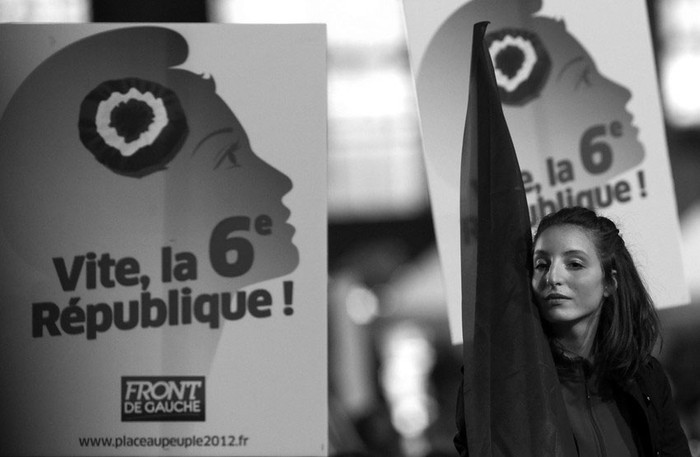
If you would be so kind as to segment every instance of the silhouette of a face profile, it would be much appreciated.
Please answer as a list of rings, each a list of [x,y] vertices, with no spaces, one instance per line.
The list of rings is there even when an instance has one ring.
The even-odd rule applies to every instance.
[[[134,27],[100,33],[73,43],[45,60],[22,84],[7,107],[0,126],[2,210],[6,217],[1,226],[4,234],[24,260],[39,270],[53,276],[52,257],[71,258],[88,252],[109,253],[114,258],[135,257],[155,283],[159,277],[161,248],[168,246],[173,253],[190,252],[198,259],[198,280],[220,285],[223,271],[229,290],[291,273],[298,264],[298,252],[291,240],[295,229],[287,222],[291,212],[282,204],[282,197],[292,189],[291,179],[255,155],[243,126],[225,102],[216,93],[215,76],[204,77],[176,67],[187,59],[187,42],[175,31],[157,27]],[[228,233],[220,233],[218,239],[225,248],[226,235],[244,238],[251,244],[245,266],[228,273],[223,267],[236,263],[235,252],[211,257],[212,232],[225,218],[236,218]],[[217,270],[211,263],[224,265]]]
[[[551,69],[539,92],[529,102],[522,105],[508,104],[504,99],[504,110],[516,143],[530,149],[540,150],[544,156],[556,160],[573,157],[577,166],[576,183],[584,183],[588,180],[616,176],[639,164],[644,156],[643,148],[637,137],[637,129],[632,122],[632,116],[625,108],[632,95],[627,89],[601,74],[590,55],[572,35],[568,33],[563,22],[537,16],[530,24],[542,43],[551,60]],[[607,157],[588,157],[581,144],[591,144],[604,141],[610,147],[609,162]],[[519,127],[534,118],[539,118],[543,134],[538,138],[526,137]],[[535,68],[531,77],[535,79],[543,76]]]
[[[638,132],[626,107],[632,94],[628,90],[599,72],[591,56],[576,38],[569,33],[564,22],[537,14],[541,6],[541,1],[474,0],[457,9],[439,28],[431,40],[421,63],[417,79],[419,90],[427,94],[421,101],[421,110],[435,117],[422,119],[429,129],[446,138],[453,132],[462,132],[467,100],[467,85],[473,24],[482,21],[489,21],[486,38],[493,61],[508,126],[522,167],[533,173],[537,181],[546,182],[545,161],[573,160],[576,185],[584,187],[598,184],[629,170],[644,159],[644,149],[637,137]],[[612,154],[596,154],[595,148],[603,144]],[[445,53],[446,49],[463,49],[461,54]],[[461,141],[461,135],[453,141]]]

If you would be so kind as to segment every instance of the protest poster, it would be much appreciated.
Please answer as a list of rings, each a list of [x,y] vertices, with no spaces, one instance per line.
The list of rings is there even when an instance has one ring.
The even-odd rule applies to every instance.
[[[682,269],[679,227],[673,182],[670,169],[646,5],[627,0],[610,4],[606,2],[485,0],[404,0],[410,60],[415,80],[427,172],[453,343],[462,341],[459,244],[460,240],[459,200],[460,160],[467,101],[472,27],[476,22],[489,21],[487,40],[499,87],[503,108],[521,168],[533,228],[545,214],[565,206],[579,205],[595,209],[617,222],[659,308],[684,304],[690,300]]]
[[[0,295],[0,364],[3,372],[0,393],[0,455],[140,455],[327,456],[327,335],[326,34],[324,25],[116,24],[0,24],[0,215],[1,288]]]

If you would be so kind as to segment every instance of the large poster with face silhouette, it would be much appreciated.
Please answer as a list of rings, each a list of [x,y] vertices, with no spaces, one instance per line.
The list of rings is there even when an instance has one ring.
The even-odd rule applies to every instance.
[[[544,215],[565,206],[584,206],[595,209],[617,222],[659,308],[684,304],[690,300],[682,269],[680,237],[673,182],[670,171],[646,5],[630,0],[615,2],[542,1],[538,0],[404,0],[410,58],[416,85],[425,157],[453,340],[461,342],[460,237],[459,203],[460,161],[467,103],[472,32],[475,22],[489,21],[486,38],[493,63],[503,108],[521,168],[533,229]]]
[[[326,212],[326,37],[323,25],[7,25],[0,26],[0,251],[2,255],[0,299],[0,455],[228,455],[232,456],[327,455]]]

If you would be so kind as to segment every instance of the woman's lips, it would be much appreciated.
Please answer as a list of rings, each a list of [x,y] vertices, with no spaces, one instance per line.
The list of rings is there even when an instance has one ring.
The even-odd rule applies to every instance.
[[[570,298],[566,296],[561,294],[556,293],[553,293],[546,295],[545,299],[567,299]]]
[[[546,295],[544,298],[545,302],[551,305],[555,305],[560,304],[569,299],[570,298],[566,296],[558,293],[553,293]]]

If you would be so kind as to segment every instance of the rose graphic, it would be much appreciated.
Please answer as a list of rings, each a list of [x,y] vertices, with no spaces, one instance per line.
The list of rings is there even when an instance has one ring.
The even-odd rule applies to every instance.
[[[551,68],[551,63],[548,53],[535,33],[520,29],[505,29],[487,34],[485,40],[494,63],[494,69],[502,103],[512,105],[523,105],[533,98],[538,96],[546,81]]]
[[[160,169],[173,157],[184,141],[188,130],[186,118],[177,95],[171,90],[157,83],[137,78],[127,78],[103,82],[90,92],[84,99],[81,105],[79,117],[79,131],[81,141],[98,161],[117,173],[130,176],[143,176]]]

